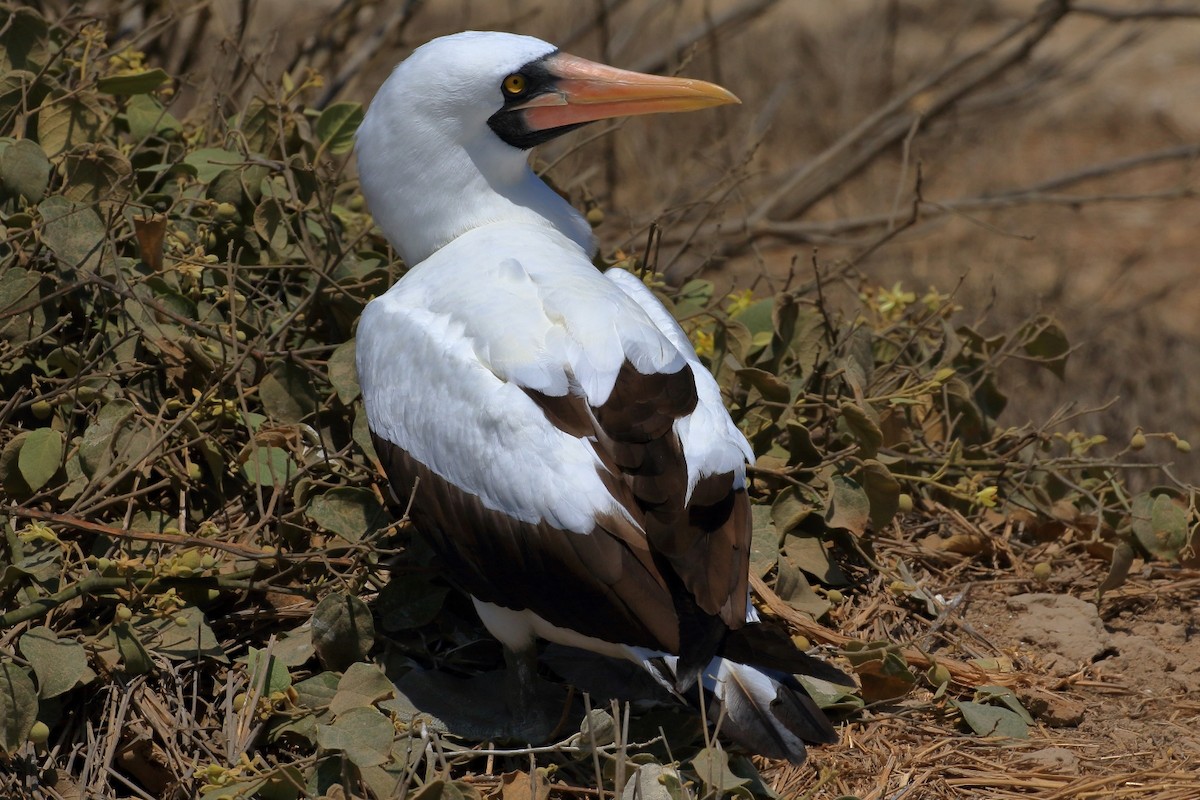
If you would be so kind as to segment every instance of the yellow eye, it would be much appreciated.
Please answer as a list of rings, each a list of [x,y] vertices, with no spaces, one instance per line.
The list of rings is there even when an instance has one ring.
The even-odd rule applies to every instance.
[[[524,92],[527,87],[527,81],[525,76],[519,73],[515,73],[507,76],[502,83],[504,93],[511,97],[517,96]]]

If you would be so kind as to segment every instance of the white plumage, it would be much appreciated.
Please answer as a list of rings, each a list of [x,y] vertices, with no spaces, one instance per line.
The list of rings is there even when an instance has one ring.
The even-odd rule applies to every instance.
[[[358,374],[376,448],[400,498],[415,490],[413,517],[446,562],[450,577],[471,594],[486,626],[510,651],[528,656],[514,665],[529,679],[535,636],[636,661],[682,697],[699,677],[732,716],[728,727],[753,750],[798,761],[804,757],[803,739],[831,741],[833,730],[792,681],[720,657],[755,619],[746,588],[750,530],[744,466],[753,452],[724,409],[719,388],[670,314],[637,277],[617,269],[602,274],[591,264],[595,243],[586,220],[528,169],[527,148],[586,122],[612,116],[698,108],[737,101],[722,88],[692,80],[636,75],[567,56],[541,40],[508,34],[468,33],[438,39],[416,50],[381,87],[357,136],[362,187],[378,223],[411,268],[399,282],[365,309],[357,333]],[[799,722],[779,711],[780,697],[803,711]],[[747,706],[737,686],[755,686]]]

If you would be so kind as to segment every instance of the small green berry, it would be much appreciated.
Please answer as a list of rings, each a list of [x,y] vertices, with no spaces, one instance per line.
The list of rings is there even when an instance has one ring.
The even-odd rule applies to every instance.
[[[1129,448],[1136,451],[1144,449],[1147,443],[1147,439],[1144,433],[1139,430],[1132,435],[1129,445]]]
[[[34,416],[40,420],[44,420],[50,417],[53,412],[53,405],[49,402],[45,400],[39,400],[32,403],[30,408]]]
[[[29,732],[27,738],[30,742],[36,745],[42,745],[47,742],[50,734],[50,730],[46,723],[39,720],[34,723]]]
[[[1185,454],[1191,452],[1191,445],[1186,439],[1177,439],[1175,443],[1175,447],[1177,451]]]
[[[834,605],[840,604],[845,601],[843,594],[840,590],[832,589],[826,593],[827,600]]]
[[[1040,582],[1044,582],[1049,580],[1053,572],[1053,569],[1051,564],[1047,562],[1040,562],[1034,566],[1033,573],[1034,578]]]
[[[118,622],[128,622],[132,617],[132,612],[126,604],[122,603],[117,606],[115,613],[115,617]]]
[[[933,685],[938,686],[949,683],[952,678],[951,674],[947,667],[941,664],[935,664],[927,670],[926,675],[927,680]]]
[[[898,498],[898,510],[902,513],[909,513],[913,510],[914,504],[912,496],[907,493],[901,493]]]

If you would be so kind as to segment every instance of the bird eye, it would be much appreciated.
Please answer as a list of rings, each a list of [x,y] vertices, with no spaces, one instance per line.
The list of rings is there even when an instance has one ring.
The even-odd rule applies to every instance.
[[[515,73],[507,76],[504,80],[502,85],[503,91],[508,97],[515,97],[520,95],[527,89],[527,80],[525,76],[519,73]]]

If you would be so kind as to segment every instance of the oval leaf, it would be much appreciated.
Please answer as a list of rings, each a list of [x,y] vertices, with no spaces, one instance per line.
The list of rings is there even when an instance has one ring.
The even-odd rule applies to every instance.
[[[167,81],[169,77],[166,72],[158,68],[131,73],[109,76],[98,79],[97,88],[104,93],[116,95],[135,95],[146,94],[153,91]]]
[[[309,504],[306,514],[310,520],[350,542],[358,542],[366,535],[372,534],[390,523],[390,515],[372,492],[364,488],[348,487],[339,487],[315,496]]]
[[[40,428],[31,431],[22,444],[18,460],[18,466],[23,478],[34,493],[44,486],[57,472],[63,461],[63,438],[61,433],[50,428]]]
[[[349,152],[353,146],[355,133],[364,118],[364,112],[361,104],[353,102],[340,102],[328,106],[320,115],[315,126],[315,132],[329,153],[340,155]]]
[[[867,495],[859,484],[853,480],[844,476],[834,476],[832,480],[826,510],[825,519],[827,527],[835,529],[845,529],[856,535],[861,535],[865,532],[870,516],[870,504]]]
[[[2,662],[0,666],[0,750],[10,754],[14,753],[24,744],[37,716],[38,702],[32,680],[24,670],[10,662]]]
[[[95,678],[95,674],[88,665],[86,653],[82,645],[77,641],[69,639],[60,639],[49,627],[41,626],[28,631],[20,637],[20,650],[29,662],[38,680],[39,695],[44,698],[56,697],[80,684],[86,684]]]
[[[353,708],[337,718],[333,725],[317,725],[317,743],[324,749],[342,751],[348,759],[360,768],[382,764],[390,755],[395,729],[390,719],[371,707]]]
[[[325,597],[315,608],[312,619],[312,640],[318,656],[328,669],[342,671],[355,662],[364,659],[374,641],[374,627],[371,612],[364,602],[355,596],[341,593],[334,593]]]

